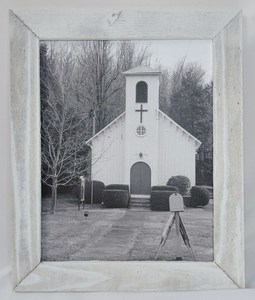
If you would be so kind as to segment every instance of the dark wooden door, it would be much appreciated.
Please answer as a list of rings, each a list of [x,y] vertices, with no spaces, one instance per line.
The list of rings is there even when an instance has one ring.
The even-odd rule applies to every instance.
[[[137,162],[131,167],[130,176],[130,186],[131,194],[143,194],[145,195],[150,194],[151,190],[151,171],[150,166],[143,162]]]

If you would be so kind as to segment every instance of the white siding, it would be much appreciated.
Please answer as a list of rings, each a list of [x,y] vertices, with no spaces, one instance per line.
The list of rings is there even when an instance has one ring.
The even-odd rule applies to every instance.
[[[102,181],[105,185],[110,184],[130,184],[130,170],[133,164],[139,161],[143,161],[149,165],[151,170],[151,185],[164,185],[171,176],[183,175],[188,177],[193,185],[195,185],[195,161],[196,149],[201,143],[192,136],[167,116],[158,110],[158,103],[159,83],[158,76],[152,75],[133,75],[126,78],[126,112],[110,124],[92,139],[92,179]],[[142,125],[146,127],[146,135],[140,138],[136,133],[137,126],[140,125],[140,115],[136,110],[140,109],[141,104],[136,102],[135,95],[136,85],[139,80],[145,81],[148,85],[148,103],[142,103],[143,109],[148,110],[143,115]]]
[[[163,114],[159,113],[159,134],[158,153],[159,153],[158,160],[158,185],[164,185],[171,176],[182,175],[186,176],[191,180],[191,185],[195,185],[195,159],[196,149],[195,140],[186,133],[179,127],[178,127],[167,118]]]
[[[125,115],[124,115],[104,130],[97,136],[92,140],[92,179],[102,181],[106,185],[114,183],[119,184],[124,183],[124,157],[125,129]]]
[[[157,184],[157,174],[158,168],[157,164],[158,158],[158,146],[157,148],[158,130],[157,114],[158,108],[159,80],[159,75],[135,75],[126,77],[126,145],[125,168],[125,175],[126,183],[130,185],[130,170],[133,164],[139,161],[143,161],[149,165],[151,169],[151,179],[152,185]],[[140,81],[145,81],[148,86],[148,103],[136,103],[136,84]],[[139,125],[145,126],[146,130],[146,134],[143,138],[136,135],[136,130]],[[140,109],[141,105],[148,111],[143,113],[142,122],[140,124],[140,113],[135,111]],[[139,153],[142,153],[142,157],[139,157]]]

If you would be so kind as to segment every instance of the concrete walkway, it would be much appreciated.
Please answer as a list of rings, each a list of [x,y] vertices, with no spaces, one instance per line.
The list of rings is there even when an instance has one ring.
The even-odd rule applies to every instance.
[[[142,223],[144,223],[147,217],[147,212],[143,213],[139,212],[126,210],[124,215],[119,219],[117,220],[98,237],[95,241],[84,248],[79,250],[70,257],[70,259],[96,260],[99,258],[102,260],[129,260],[130,258],[131,251],[133,248],[142,229]]]

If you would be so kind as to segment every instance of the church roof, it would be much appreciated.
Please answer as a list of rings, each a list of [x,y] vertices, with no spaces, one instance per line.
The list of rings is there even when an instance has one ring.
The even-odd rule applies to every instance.
[[[111,127],[114,124],[120,120],[125,116],[125,112],[124,112],[117,117],[111,122],[102,129],[88,140],[87,139],[86,144],[88,144],[89,145],[93,139],[97,137],[107,129]]]
[[[177,128],[179,129],[186,135],[190,138],[194,140],[195,144],[196,150],[198,150],[201,144],[201,142],[191,134],[182,127],[172,119],[160,110],[158,110],[159,114],[164,118],[168,120],[169,122]]]
[[[153,69],[147,66],[140,66],[133,68],[126,71],[122,73],[122,74],[126,76],[131,75],[159,75],[162,73],[159,70]]]
[[[201,142],[191,134],[182,127],[172,119],[160,110],[158,110],[159,115],[161,115],[161,117],[169,121],[171,125],[173,125],[189,138],[191,138],[195,143],[196,150],[198,150],[201,144]],[[86,144],[91,144],[92,140],[101,135],[105,130],[109,128],[124,117],[125,116],[125,112],[124,112],[116,118],[101,130],[93,136],[87,141],[86,140]]]

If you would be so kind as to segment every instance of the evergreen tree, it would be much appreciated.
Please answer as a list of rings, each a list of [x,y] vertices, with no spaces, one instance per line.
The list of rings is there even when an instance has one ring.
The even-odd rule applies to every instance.
[[[212,84],[205,83],[205,73],[200,66],[195,63],[189,63],[185,65],[185,59],[181,60],[170,76],[171,87],[170,90],[168,110],[167,112],[169,116],[185,129],[202,142],[197,154],[197,158],[196,180],[197,184],[213,185],[213,101]]]

